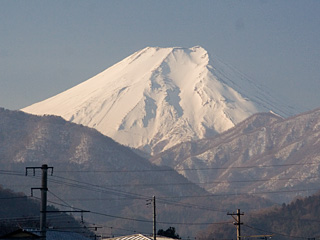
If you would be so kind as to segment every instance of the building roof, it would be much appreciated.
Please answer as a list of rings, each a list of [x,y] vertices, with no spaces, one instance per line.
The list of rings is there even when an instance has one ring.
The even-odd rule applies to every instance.
[[[132,235],[122,236],[111,238],[105,238],[102,240],[107,240],[105,239],[112,240],[153,240],[153,236],[147,236],[140,234],[136,234]],[[156,239],[159,240],[172,240],[174,239],[162,236],[157,236]]]
[[[105,238],[103,239],[114,240],[150,240],[152,239],[148,237],[141,234],[133,234],[135,235],[130,235],[117,237],[111,238]]]

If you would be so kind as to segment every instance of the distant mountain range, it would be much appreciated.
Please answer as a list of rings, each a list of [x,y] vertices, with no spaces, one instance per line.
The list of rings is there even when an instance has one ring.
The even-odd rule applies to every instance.
[[[120,145],[110,138],[103,135],[96,130],[63,120],[60,116],[36,116],[17,111],[11,111],[0,108],[0,173],[2,186],[30,195],[30,188],[39,188],[41,184],[41,170],[31,171],[25,176],[26,167],[40,167],[43,163],[53,168],[53,175],[49,170],[48,181],[48,204],[53,204],[63,210],[77,210],[81,209],[92,211],[83,215],[85,222],[94,223],[98,226],[103,226],[104,236],[123,235],[137,231],[147,233],[152,233],[152,207],[146,205],[152,196],[156,196],[159,228],[166,229],[175,223],[179,223],[176,228],[180,234],[185,236],[192,235],[208,225],[200,223],[213,222],[220,218],[225,218],[227,210],[236,208],[233,196],[211,196],[206,190],[191,182],[170,168],[156,166],[133,152],[130,148]],[[265,206],[271,206],[272,202],[256,197],[242,196],[237,199],[236,205],[245,208],[259,208]],[[33,189],[34,198],[40,198],[39,190]],[[74,213],[75,217],[80,218],[80,214]],[[189,222],[201,224],[184,224]]]
[[[260,113],[252,116],[225,132],[216,137],[182,143],[151,158],[151,162],[163,166],[170,166],[193,182],[199,184],[212,193],[237,193],[244,192],[264,196],[280,202],[289,200],[298,195],[308,195],[318,190],[320,181],[320,108],[316,110],[285,119],[271,113]],[[192,171],[188,169],[203,169],[203,171]]]
[[[55,166],[55,175],[63,174],[67,177],[75,177],[81,174],[88,175],[83,180],[91,183],[95,182],[107,186],[116,182],[130,185],[125,188],[134,190],[135,184],[145,184],[143,194],[147,196],[160,195],[171,193],[183,195],[188,195],[194,193],[204,194],[206,191],[191,183],[188,190],[178,185],[177,187],[168,186],[155,189],[156,184],[166,185],[173,182],[190,183],[186,178],[167,167],[159,167],[151,163],[147,160],[135,154],[132,150],[117,143],[110,138],[103,135],[94,129],[89,128],[66,121],[60,117],[52,116],[48,116],[40,117],[17,111],[4,110],[0,108],[0,127],[1,139],[0,163],[4,169],[10,170],[9,166],[19,164],[40,166],[44,163]],[[109,188],[112,193],[112,188],[119,189],[121,186],[112,187]],[[115,193],[115,195],[126,195],[119,193]],[[23,174],[25,169],[22,167]]]
[[[25,108],[21,110],[26,112],[40,115],[51,114],[60,116],[67,120],[97,129],[98,131],[120,143],[152,154],[156,154],[184,141],[195,140],[213,136],[228,130],[254,113],[272,111],[284,117],[298,113],[295,109],[284,104],[243,74],[225,64],[217,58],[210,59],[206,50],[201,47],[197,46],[192,48],[164,48],[148,47],[135,53],[90,79],[68,90],[48,99]]]

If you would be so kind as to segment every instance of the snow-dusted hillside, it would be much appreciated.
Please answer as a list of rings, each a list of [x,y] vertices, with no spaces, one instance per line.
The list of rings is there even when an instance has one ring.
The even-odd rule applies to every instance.
[[[235,210],[234,197],[223,197],[224,202],[217,198],[197,197],[209,195],[206,191],[171,169],[154,165],[147,160],[135,154],[132,150],[117,143],[93,129],[65,121],[61,117],[47,116],[36,116],[17,111],[11,111],[0,108],[0,151],[1,187],[15,190],[30,195],[30,187],[37,187],[41,182],[41,170],[35,170],[35,177],[30,171],[29,176],[25,176],[26,167],[40,167],[43,163],[54,168],[53,174],[48,174],[48,203],[55,204],[61,210],[75,210],[84,209],[91,212],[84,216],[85,221],[104,227],[100,229],[103,234],[109,231],[111,226],[118,226],[112,229],[112,234],[118,235],[123,234],[123,229],[133,229],[138,232],[152,232],[152,207],[146,205],[146,201],[153,196],[157,196],[157,218],[164,222],[189,222],[191,218],[194,223],[215,222],[225,216],[225,212],[208,211],[213,205],[217,208]],[[246,196],[241,199],[237,198],[236,207],[255,206],[270,206],[271,202],[255,197]],[[186,236],[195,235],[204,225],[177,225],[177,231]],[[34,191],[35,197],[40,195],[39,191]],[[190,207],[197,205],[201,208]],[[59,221],[63,220],[59,217]]]
[[[281,115],[287,115],[291,114],[286,106],[282,107],[250,80],[216,59],[210,62],[208,53],[202,47],[184,48],[160,48],[148,47],[137,52],[92,78],[68,90],[48,99],[25,108],[21,110],[26,112],[40,115],[49,114],[61,116],[65,119],[94,128],[122,144],[132,147],[141,149],[152,154],[160,152],[183,141],[199,139],[223,132],[248,117],[257,112],[273,110]]]
[[[243,193],[258,194],[280,202],[289,201],[298,194],[307,195],[319,190],[320,156],[320,108],[290,118],[284,119],[270,113],[263,113],[255,114],[228,131],[221,134],[217,137],[182,143],[153,157],[150,161],[161,166],[169,166],[177,170],[191,181],[195,183],[202,183],[206,190],[213,193]],[[268,194],[268,192],[279,192],[276,194]]]

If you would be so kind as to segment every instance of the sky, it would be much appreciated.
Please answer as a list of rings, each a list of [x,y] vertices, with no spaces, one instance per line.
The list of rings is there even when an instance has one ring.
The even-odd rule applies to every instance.
[[[156,47],[185,47],[202,46],[213,56],[217,56],[225,62],[265,87],[268,91],[299,109],[301,112],[320,107],[320,0],[239,0],[235,1],[223,0],[219,1],[211,0],[163,0],[159,1],[145,0],[88,0],[48,1],[0,0],[0,106],[12,110],[20,109],[27,106],[55,95],[88,79],[135,52],[148,46]]]

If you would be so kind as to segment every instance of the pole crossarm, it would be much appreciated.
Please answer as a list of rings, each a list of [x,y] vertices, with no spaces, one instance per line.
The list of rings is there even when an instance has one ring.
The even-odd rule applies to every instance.
[[[240,233],[241,231],[240,226],[244,224],[240,221],[240,216],[244,215],[244,213],[241,213],[239,208],[238,210],[237,208],[237,212],[236,213],[232,212],[234,213],[227,213],[227,215],[229,215],[237,222],[234,222],[234,225],[236,225],[237,231],[237,240],[240,240],[241,239],[241,235]],[[235,216],[237,217],[234,217]]]
[[[41,167],[26,167],[25,177],[26,176],[28,176],[28,172],[30,172],[27,170],[32,169],[33,171],[33,176],[35,176],[35,170],[38,169],[43,169],[44,166],[48,166],[46,165],[45,165]],[[51,174],[50,174],[52,177],[53,173],[53,167],[47,167],[47,169],[51,169]]]

